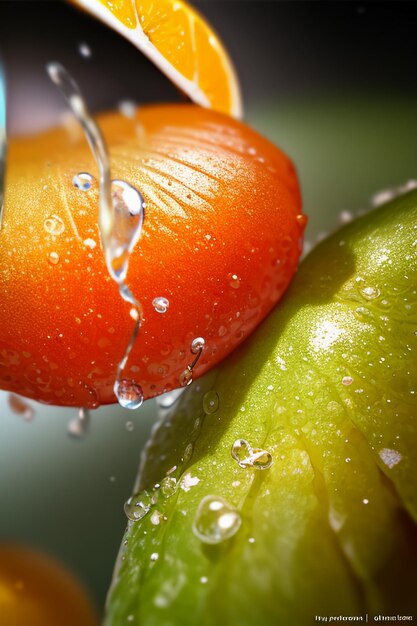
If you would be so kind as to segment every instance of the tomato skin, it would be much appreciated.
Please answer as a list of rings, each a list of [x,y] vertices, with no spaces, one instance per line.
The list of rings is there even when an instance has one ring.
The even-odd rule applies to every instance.
[[[17,545],[0,545],[0,613],[2,626],[98,626],[98,620],[90,601],[85,592],[75,578],[71,575],[59,564],[45,555]]]
[[[161,105],[141,108],[133,121],[117,113],[105,115],[98,119],[110,149],[112,178],[124,180],[139,189],[147,202],[142,235],[131,257],[127,282],[144,309],[144,322],[124,372],[127,378],[133,378],[141,385],[146,399],[179,386],[179,375],[195,359],[189,348],[194,337],[203,337],[206,345],[192,375],[195,379],[221,360],[250,334],[281,297],[296,270],[305,225],[296,173],[290,160],[277,148],[244,125],[228,117],[191,105]],[[119,298],[117,286],[107,274],[97,226],[98,184],[86,192],[73,187],[72,178],[81,171],[96,175],[96,166],[81,131],[76,127],[57,129],[29,139],[11,141],[6,182],[6,201],[0,251],[0,387],[51,404],[92,407],[116,401],[113,391],[117,363],[122,358],[133,327],[128,305]],[[157,313],[152,303],[157,296],[170,300],[166,313]]]

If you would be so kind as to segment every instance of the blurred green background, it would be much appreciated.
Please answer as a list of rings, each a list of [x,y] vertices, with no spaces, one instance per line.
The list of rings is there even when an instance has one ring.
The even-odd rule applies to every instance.
[[[323,232],[337,228],[341,211],[357,212],[369,208],[370,195],[417,177],[417,45],[416,41],[417,3],[299,2],[242,2],[238,0],[194,3],[213,23],[229,47],[242,80],[246,110],[246,121],[285,150],[297,165],[301,182],[305,210],[310,219],[306,237],[311,243]],[[94,411],[90,434],[80,441],[69,438],[66,428],[75,411],[36,405],[34,419],[28,423],[9,409],[7,395],[0,392],[0,540],[24,542],[53,554],[72,569],[90,590],[98,606],[102,608],[125,523],[122,503],[129,497],[138,466],[140,452],[155,421],[158,407],[151,401],[134,413],[112,406]],[[0,50],[5,57],[8,74],[9,131],[17,134],[56,123],[64,105],[45,77],[44,64],[52,59],[64,62],[83,87],[87,99],[95,110],[113,107],[122,99],[131,98],[137,102],[178,99],[178,94],[140,54],[108,29],[60,2],[0,2]],[[91,46],[92,58],[81,58],[77,46],[83,41]]]

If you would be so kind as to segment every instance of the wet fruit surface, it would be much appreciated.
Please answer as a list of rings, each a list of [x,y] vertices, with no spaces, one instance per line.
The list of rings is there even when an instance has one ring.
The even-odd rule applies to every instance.
[[[273,145],[243,125],[224,116],[192,106],[143,107],[132,120],[115,113],[99,119],[109,146],[113,179],[124,181],[140,191],[146,203],[142,235],[131,257],[127,283],[143,307],[144,321],[124,374],[140,385],[146,398],[181,385],[180,378],[196,358],[191,348],[194,339],[202,337],[206,343],[192,373],[196,378],[234,349],[253,329],[280,298],[296,269],[305,223],[300,218],[300,199],[296,175],[289,159]],[[0,248],[0,387],[49,403],[91,407],[115,401],[113,386],[118,362],[122,358],[133,327],[129,304],[122,302],[106,270],[97,226],[98,194],[94,162],[82,134],[75,124],[64,129],[54,130],[37,137],[11,142],[8,161],[7,194]]]
[[[132,624],[170,625],[220,624],[248,626],[254,624],[301,626],[313,623],[316,614],[369,617],[382,614],[416,615],[417,572],[417,430],[415,421],[417,386],[415,363],[417,347],[417,192],[412,192],[347,226],[319,246],[303,263],[282,304],[240,349],[209,375],[187,390],[155,434],[136,487],[135,502],[146,491],[151,506],[139,521],[129,522],[121,550],[105,626],[114,626],[129,617]],[[169,479],[169,494],[160,489]]]
[[[0,545],[0,607],[1,625],[6,626],[90,626],[98,626],[98,621],[92,606],[86,594],[78,582],[58,563],[44,555],[20,546],[8,545]]]

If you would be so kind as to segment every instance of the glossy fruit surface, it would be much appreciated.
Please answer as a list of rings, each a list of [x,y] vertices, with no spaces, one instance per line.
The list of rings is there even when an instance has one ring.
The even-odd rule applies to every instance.
[[[20,546],[2,544],[0,548],[0,623],[4,626],[98,626],[97,616],[85,592],[77,581],[59,564],[45,555]]]
[[[227,625],[306,626],[316,621],[314,616],[367,616],[416,614],[417,554],[417,377],[415,365],[417,349],[417,195],[414,191],[355,221],[321,244],[305,259],[283,302],[255,333],[219,367],[188,390],[156,432],[142,464],[137,492],[126,509],[130,520],[122,546],[109,603],[106,626],[116,626],[129,616],[133,625],[148,623],[157,626]]]
[[[223,45],[211,27],[194,8],[182,0],[136,0],[125,2],[116,2],[108,0],[69,0],[74,4],[99,19],[122,35],[144,54],[175,84],[195,103],[241,118],[242,111],[240,91],[233,65]]]
[[[290,160],[277,148],[244,125],[228,117],[191,105],[142,107],[131,120],[119,114],[103,115],[99,121],[110,149],[112,178],[128,182],[141,192],[146,202],[142,235],[131,256],[127,282],[143,307],[145,321],[124,372],[142,386],[145,398],[179,386],[181,375],[196,357],[191,348],[193,340],[201,336],[206,342],[193,374],[196,378],[222,359],[247,337],[280,298],[296,270],[306,219],[301,213],[298,181]],[[11,140],[8,161],[4,221],[0,236],[0,387],[47,403],[91,407],[116,401],[113,390],[117,364],[123,356],[133,328],[128,305],[122,301],[106,269],[97,226],[98,186],[95,180],[96,167],[80,128],[71,125],[28,139]]]

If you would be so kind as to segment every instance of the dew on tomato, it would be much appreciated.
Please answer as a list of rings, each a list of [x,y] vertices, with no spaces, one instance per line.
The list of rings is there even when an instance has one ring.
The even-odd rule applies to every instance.
[[[191,105],[163,105],[140,108],[131,119],[114,112],[98,119],[109,148],[112,178],[127,183],[142,194],[147,207],[140,240],[131,254],[127,283],[143,307],[143,330],[130,355],[124,377],[140,386],[145,399],[179,387],[196,355],[189,350],[194,339],[204,337],[205,346],[191,373],[194,380],[221,360],[248,336],[281,297],[296,269],[305,221],[300,219],[300,197],[296,175],[288,158],[277,148],[244,125],[223,115]],[[105,266],[97,221],[98,185],[84,191],[73,185],[74,177],[87,172],[96,178],[96,166],[82,135],[70,135],[63,127],[33,137],[11,140],[6,184],[7,194],[0,248],[0,387],[51,404],[92,407],[116,401],[113,389],[118,363],[123,356],[132,331],[131,306],[121,301]],[[247,153],[250,146],[266,161],[263,164]]]

